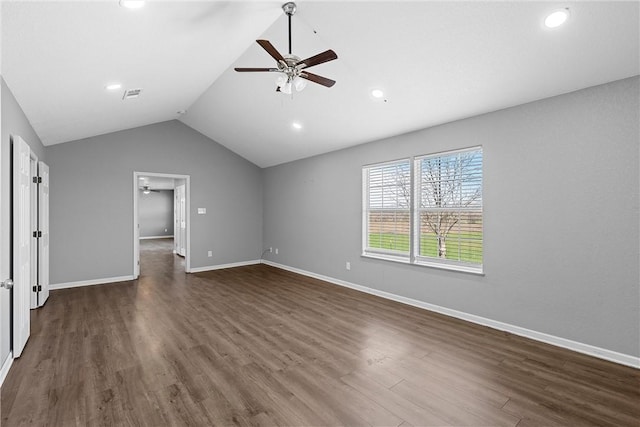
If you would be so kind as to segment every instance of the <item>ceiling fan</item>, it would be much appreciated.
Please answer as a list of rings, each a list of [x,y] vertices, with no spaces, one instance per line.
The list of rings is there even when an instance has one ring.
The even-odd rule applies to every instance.
[[[142,189],[144,194],[149,194],[151,192],[159,192],[159,190],[155,190],[151,189],[149,185],[144,185],[139,188]]]
[[[288,17],[288,31],[289,53],[285,55],[281,55],[273,45],[267,40],[256,40],[256,42],[276,60],[277,68],[233,68],[238,72],[276,72],[280,74],[277,80],[277,87],[276,91],[291,95],[293,87],[300,92],[306,85],[306,80],[328,87],[332,87],[336,82],[333,80],[308,72],[307,68],[337,59],[336,53],[332,50],[328,50],[303,60],[297,56],[292,54],[291,43],[291,19],[296,11],[296,6],[294,2],[287,2],[282,7],[283,11]]]

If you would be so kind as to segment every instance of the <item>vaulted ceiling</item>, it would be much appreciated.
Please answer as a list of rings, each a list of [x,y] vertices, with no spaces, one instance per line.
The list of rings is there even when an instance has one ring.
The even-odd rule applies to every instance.
[[[148,1],[143,9],[131,10],[120,7],[118,1],[48,2],[6,1],[2,3],[2,74],[45,146],[176,118],[263,168],[274,165],[466,117],[476,115],[640,74],[639,2],[510,2],[300,1],[293,22],[293,53],[304,58],[332,48],[340,59],[312,68],[313,72],[338,81],[331,89],[310,83],[303,91],[287,95],[276,93],[274,73],[236,73],[232,67],[274,67],[276,62],[254,41],[259,38],[269,39],[281,53],[287,53],[287,21],[279,1]],[[550,29],[543,25],[544,18],[553,10],[569,7],[570,19],[561,27]],[[124,89],[143,88],[138,99],[122,100]],[[118,91],[107,91],[104,86],[116,81],[123,85]],[[385,91],[383,99],[374,99],[370,93],[373,88]],[[302,128],[291,127],[295,120]]]

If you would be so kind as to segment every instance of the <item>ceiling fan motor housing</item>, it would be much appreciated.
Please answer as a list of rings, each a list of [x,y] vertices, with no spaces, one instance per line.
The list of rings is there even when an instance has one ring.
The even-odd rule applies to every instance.
[[[295,55],[288,54],[283,55],[284,61],[279,61],[278,66],[279,70],[285,74],[286,74],[288,81],[292,81],[295,77],[298,77],[301,73],[300,68],[295,65],[300,62],[301,58]]]

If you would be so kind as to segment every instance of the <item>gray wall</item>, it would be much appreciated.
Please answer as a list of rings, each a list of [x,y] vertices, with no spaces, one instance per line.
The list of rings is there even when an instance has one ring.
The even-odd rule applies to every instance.
[[[266,169],[264,173],[264,246],[278,247],[280,254],[267,254],[268,259],[282,264],[464,312],[634,356],[640,355],[639,224],[639,81],[636,77],[335,152]],[[371,259],[361,258],[361,166],[366,164],[482,144],[484,151],[485,277]],[[351,261],[352,271],[345,270],[345,261]]]
[[[19,135],[28,143],[39,159],[44,161],[44,147],[4,80],[0,78],[1,90],[1,111],[2,131],[0,143],[2,167],[0,168],[2,172],[0,194],[0,209],[2,209],[2,222],[0,240],[3,245],[10,245],[10,156],[10,135]],[[0,320],[0,366],[10,351],[10,323],[8,317],[10,313],[9,306],[10,302],[9,293],[3,290],[0,293],[0,312],[3,316]],[[9,257],[0,260],[3,264],[0,271],[9,273]],[[3,276],[0,280],[4,280],[8,278]]]
[[[140,238],[163,236],[173,237],[174,227],[174,194],[173,190],[157,190],[153,191],[148,194],[144,194],[142,190],[139,190],[138,207],[140,230]]]
[[[131,275],[133,271],[133,171],[191,175],[191,267],[198,267],[259,259],[261,251],[262,224],[261,169],[178,121],[171,121],[46,147],[46,153],[51,175],[50,236],[51,270],[51,284]],[[197,215],[197,207],[207,207],[207,215]],[[207,250],[213,250],[213,258],[207,258]]]

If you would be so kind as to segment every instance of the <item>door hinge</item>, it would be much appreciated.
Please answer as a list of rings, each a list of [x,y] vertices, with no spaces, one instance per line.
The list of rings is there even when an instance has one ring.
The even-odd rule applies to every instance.
[[[34,285],[32,288],[33,292],[37,292],[42,291],[42,286],[40,285]]]
[[[38,184],[42,183],[42,178],[37,176],[34,176],[33,179],[33,183],[37,183]]]
[[[33,231],[33,237],[36,238],[41,238],[42,236],[42,232],[40,231]]]

